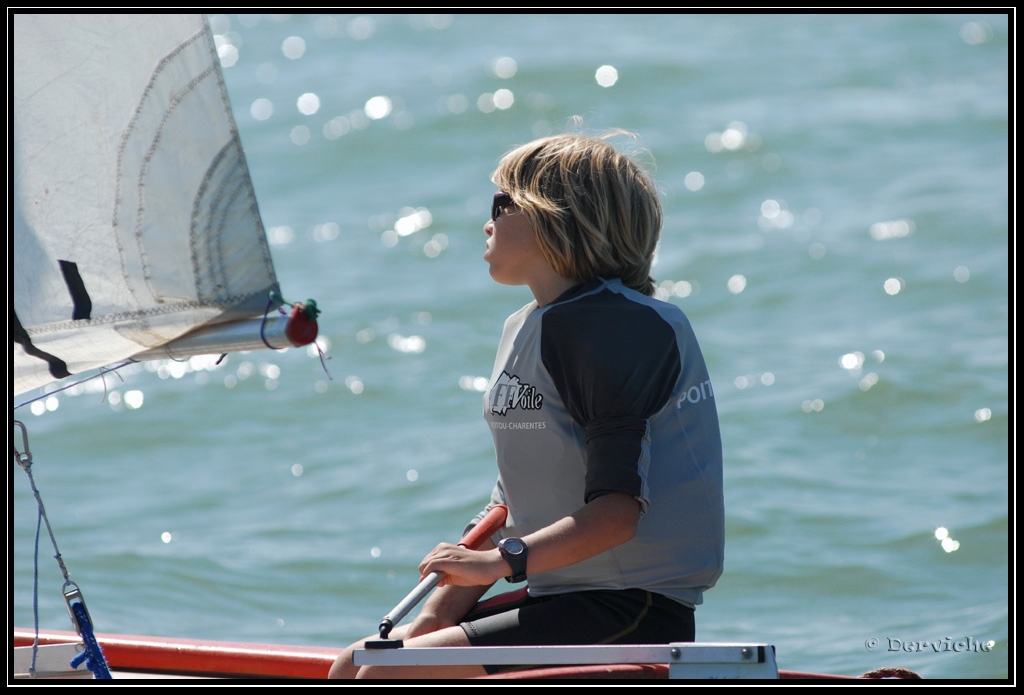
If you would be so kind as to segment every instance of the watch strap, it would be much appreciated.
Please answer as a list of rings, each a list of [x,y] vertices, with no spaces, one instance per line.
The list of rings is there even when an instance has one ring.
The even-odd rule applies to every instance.
[[[527,545],[520,539],[510,539],[503,540],[499,544],[499,552],[511,568],[512,574],[505,579],[512,584],[527,580],[526,568],[527,566]],[[519,553],[511,553],[505,544],[509,541],[514,541],[520,545],[522,549]]]

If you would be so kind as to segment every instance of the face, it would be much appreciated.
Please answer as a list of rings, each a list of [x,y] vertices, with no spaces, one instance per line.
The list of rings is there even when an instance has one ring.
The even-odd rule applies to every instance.
[[[484,259],[489,265],[492,278],[501,284],[516,285],[529,284],[548,268],[529,220],[507,195],[499,192],[495,196],[492,212],[493,217],[483,226],[487,237]]]

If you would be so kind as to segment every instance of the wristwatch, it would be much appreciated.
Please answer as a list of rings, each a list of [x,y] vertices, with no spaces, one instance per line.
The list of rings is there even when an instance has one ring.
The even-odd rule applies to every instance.
[[[506,581],[513,583],[521,582],[526,580],[527,557],[528,549],[525,543],[521,539],[515,538],[507,538],[500,541],[498,547],[499,551],[504,560],[508,563],[512,571],[511,576],[506,577]]]

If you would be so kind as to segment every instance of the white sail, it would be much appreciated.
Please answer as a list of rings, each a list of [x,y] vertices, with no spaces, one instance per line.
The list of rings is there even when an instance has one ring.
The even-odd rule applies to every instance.
[[[210,30],[203,15],[39,15],[13,14],[12,204],[14,241],[12,331],[15,395],[69,375],[117,363],[162,346],[197,327],[264,314],[271,291],[278,292],[277,281]]]

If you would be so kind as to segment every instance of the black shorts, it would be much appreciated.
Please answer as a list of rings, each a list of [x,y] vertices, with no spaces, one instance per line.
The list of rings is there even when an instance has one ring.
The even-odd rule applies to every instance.
[[[631,644],[665,644],[673,642],[692,642],[695,638],[694,610],[672,599],[642,589],[582,591],[543,597],[529,597],[523,589],[484,601],[466,616],[461,626],[473,646]],[[516,667],[484,666],[489,674]]]

